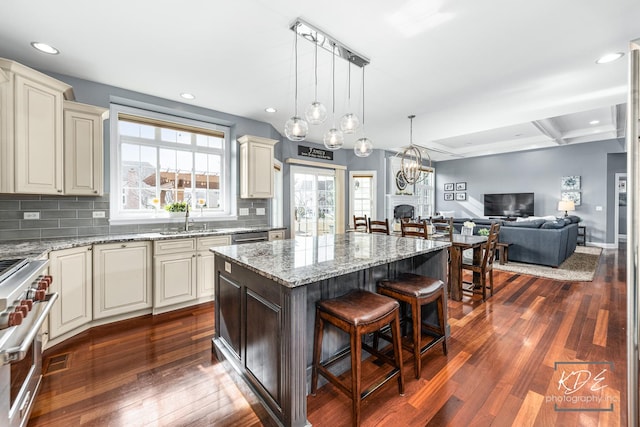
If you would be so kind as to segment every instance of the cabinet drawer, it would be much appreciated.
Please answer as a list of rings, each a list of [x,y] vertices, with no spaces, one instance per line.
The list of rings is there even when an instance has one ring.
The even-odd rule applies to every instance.
[[[190,251],[194,251],[196,247],[196,242],[194,238],[188,238],[186,239],[177,239],[158,241],[154,242],[154,255],[158,255]]]
[[[284,230],[276,230],[274,231],[269,231],[269,241],[278,240],[283,240],[284,238]]]
[[[209,237],[201,237],[197,239],[197,250],[199,251],[203,250],[207,250],[211,247],[218,246],[224,246],[231,245],[231,236],[213,236]]]

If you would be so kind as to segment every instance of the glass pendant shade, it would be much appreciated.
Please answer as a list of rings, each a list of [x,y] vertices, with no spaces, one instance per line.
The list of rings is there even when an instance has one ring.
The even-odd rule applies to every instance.
[[[314,125],[319,125],[325,122],[327,118],[327,111],[325,106],[321,103],[317,101],[312,102],[307,108],[305,112],[305,116],[309,124]]]
[[[331,128],[324,136],[323,141],[326,148],[330,150],[335,150],[339,149],[343,146],[344,142],[344,138],[343,134],[340,130],[335,128]]]
[[[303,141],[306,137],[308,133],[308,123],[304,120],[297,116],[293,116],[286,122],[284,131],[287,138],[292,141]]]
[[[359,119],[356,114],[350,113],[346,113],[341,119],[340,124],[340,128],[344,133],[349,134],[355,133],[359,127],[360,123]]]
[[[372,141],[365,137],[362,137],[355,142],[354,149],[354,154],[359,157],[368,157],[373,151]]]

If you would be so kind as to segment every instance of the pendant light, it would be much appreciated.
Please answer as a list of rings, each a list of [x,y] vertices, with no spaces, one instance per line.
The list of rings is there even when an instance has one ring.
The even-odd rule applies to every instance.
[[[307,108],[305,112],[305,116],[310,125],[319,125],[323,123],[327,118],[327,111],[325,106],[317,100],[317,70],[318,66],[317,64],[318,38],[318,33],[316,32],[313,38],[314,46],[314,75],[315,85],[314,100]]]
[[[364,71],[365,67],[363,65],[362,70],[362,130],[362,137],[357,140],[354,145],[354,154],[359,157],[367,157],[371,154],[373,150],[373,146],[371,140],[365,136],[364,126],[365,120],[365,94]]]
[[[306,138],[308,131],[308,124],[305,120],[298,116],[298,51],[297,46],[298,34],[294,30],[295,62],[295,106],[294,108],[295,114],[286,122],[284,131],[287,138],[292,141],[302,141]]]
[[[333,124],[331,129],[325,133],[323,140],[325,147],[330,150],[336,150],[341,148],[344,142],[344,137],[342,131],[336,128],[335,121],[335,43],[332,46],[332,116]]]
[[[347,112],[341,119],[340,123],[340,127],[343,132],[347,134],[351,134],[356,132],[360,124],[359,118],[353,113]],[[348,61],[348,102],[347,107],[348,111],[351,111],[351,61]]]
[[[427,149],[423,147],[418,146],[413,143],[412,128],[412,122],[416,115],[411,115],[407,117],[410,119],[410,145],[404,149],[401,155],[401,171],[405,181],[409,184],[415,184],[425,179],[426,179],[427,173],[433,172],[431,165],[431,159]],[[422,163],[423,158],[422,153],[423,149],[426,154],[429,163],[429,167],[424,167]]]

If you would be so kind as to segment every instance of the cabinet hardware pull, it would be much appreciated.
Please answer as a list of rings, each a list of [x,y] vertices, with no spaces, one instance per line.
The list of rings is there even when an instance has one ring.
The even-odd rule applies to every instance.
[[[59,193],[62,193],[62,190],[61,189],[57,189],[58,194]]]
[[[126,244],[122,244],[121,247],[121,248],[125,248],[128,246]]]

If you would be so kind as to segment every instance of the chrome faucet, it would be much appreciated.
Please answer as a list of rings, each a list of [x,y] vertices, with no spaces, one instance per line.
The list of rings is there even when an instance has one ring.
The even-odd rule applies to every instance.
[[[185,222],[185,232],[188,232],[189,230],[189,203],[186,204]]]

